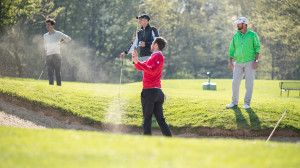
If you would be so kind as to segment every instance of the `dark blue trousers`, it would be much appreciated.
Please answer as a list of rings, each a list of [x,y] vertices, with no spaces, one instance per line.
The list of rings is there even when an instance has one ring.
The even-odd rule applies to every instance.
[[[165,118],[163,114],[163,106],[162,106],[164,102],[164,95],[161,89],[155,88],[151,88],[153,89],[143,89],[141,93],[141,98],[143,113],[144,119],[143,123],[144,135],[151,135],[152,133],[151,129],[152,119],[152,115],[153,113],[155,117],[158,124],[159,125],[163,135],[168,136],[172,136],[170,129],[168,125],[165,120]]]
[[[61,62],[62,58],[60,54],[53,54],[51,55],[47,55],[46,58],[46,63],[48,71],[49,85],[53,85],[54,83],[54,72],[55,74],[57,86],[61,86],[61,71],[60,73]]]

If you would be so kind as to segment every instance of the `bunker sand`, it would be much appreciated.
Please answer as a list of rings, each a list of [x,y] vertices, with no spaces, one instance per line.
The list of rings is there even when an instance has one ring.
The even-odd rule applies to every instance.
[[[33,106],[29,103],[26,103],[10,97],[0,97],[0,126],[6,126],[26,128],[45,129],[50,128],[94,131],[113,133],[133,134],[138,135],[142,135],[143,131],[142,128],[137,128],[127,127],[120,125],[101,124],[89,123],[85,120],[81,118],[74,116],[66,115],[62,115],[59,111],[51,109],[47,109]],[[185,129],[175,130],[171,130],[174,136],[174,137],[193,138],[216,138],[239,139],[260,139],[265,140],[267,139],[267,135],[270,131],[261,132],[248,130],[230,130],[202,128],[196,129],[191,130],[189,127]],[[271,141],[291,142],[300,143],[300,137],[299,133],[289,130],[277,130],[276,134],[271,139]],[[153,133],[154,136],[162,136],[160,130],[154,128]],[[262,134],[266,134],[266,136],[262,136]]]

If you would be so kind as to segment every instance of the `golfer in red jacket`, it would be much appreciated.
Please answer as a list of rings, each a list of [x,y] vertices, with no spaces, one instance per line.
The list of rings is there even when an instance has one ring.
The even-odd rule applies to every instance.
[[[165,120],[165,118],[163,114],[163,110],[162,106],[164,102],[164,94],[161,89],[161,80],[164,62],[164,57],[162,52],[167,42],[164,38],[160,37],[156,37],[151,45],[151,49],[152,55],[144,62],[140,62],[138,58],[138,54],[136,50],[132,53],[132,60],[136,69],[144,72],[143,81],[143,89],[141,95],[142,108],[143,112],[144,120],[143,125],[144,131],[144,135],[151,135],[152,113],[154,115],[164,136],[172,136],[170,129],[168,125]]]

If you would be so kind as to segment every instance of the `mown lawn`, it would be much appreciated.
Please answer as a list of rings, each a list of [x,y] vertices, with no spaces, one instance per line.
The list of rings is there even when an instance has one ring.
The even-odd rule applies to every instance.
[[[282,97],[280,96],[279,81],[261,80],[255,80],[253,97],[251,105],[252,109],[246,110],[242,109],[244,94],[245,94],[244,81],[242,81],[240,96],[240,108],[226,109],[225,105],[231,102],[231,79],[214,79],[211,81],[217,83],[217,91],[210,91],[202,90],[202,83],[208,80],[162,80],[163,90],[167,95],[169,99],[164,105],[164,111],[166,119],[172,129],[189,128],[196,129],[200,127],[228,129],[231,130],[244,129],[257,130],[272,129],[275,125],[285,110],[288,109],[288,112],[280,123],[278,129],[291,129],[300,133],[300,97],[298,91],[291,91],[288,98],[284,92]],[[49,86],[47,81],[39,81],[32,79],[6,78],[0,78],[0,94],[14,97],[38,106],[60,110],[61,113],[66,113],[87,119],[92,122],[119,124],[136,127],[141,127],[142,119],[142,114],[140,100],[140,94],[142,87],[141,82],[121,85],[119,95],[119,84],[97,84],[70,82],[63,82],[63,87]]]
[[[107,168],[112,167],[140,167],[163,168],[170,167],[174,168],[191,167],[218,167],[226,168],[245,167],[250,168],[262,167],[266,168],[299,167],[300,163],[300,143],[286,143],[270,142],[265,145],[265,141],[257,140],[212,139],[197,139],[154,137],[131,135],[110,134],[94,132],[51,129],[45,129],[41,130],[6,127],[0,127],[0,167],[12,168],[30,168],[41,167],[46,168],[61,167],[65,168],[86,167],[103,167]]]

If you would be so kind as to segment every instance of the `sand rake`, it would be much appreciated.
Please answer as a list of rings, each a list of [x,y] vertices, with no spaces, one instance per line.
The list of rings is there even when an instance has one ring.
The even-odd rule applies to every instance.
[[[287,108],[279,120],[271,133],[266,142],[267,143],[275,131],[276,129],[283,117],[286,113],[288,111]]]

